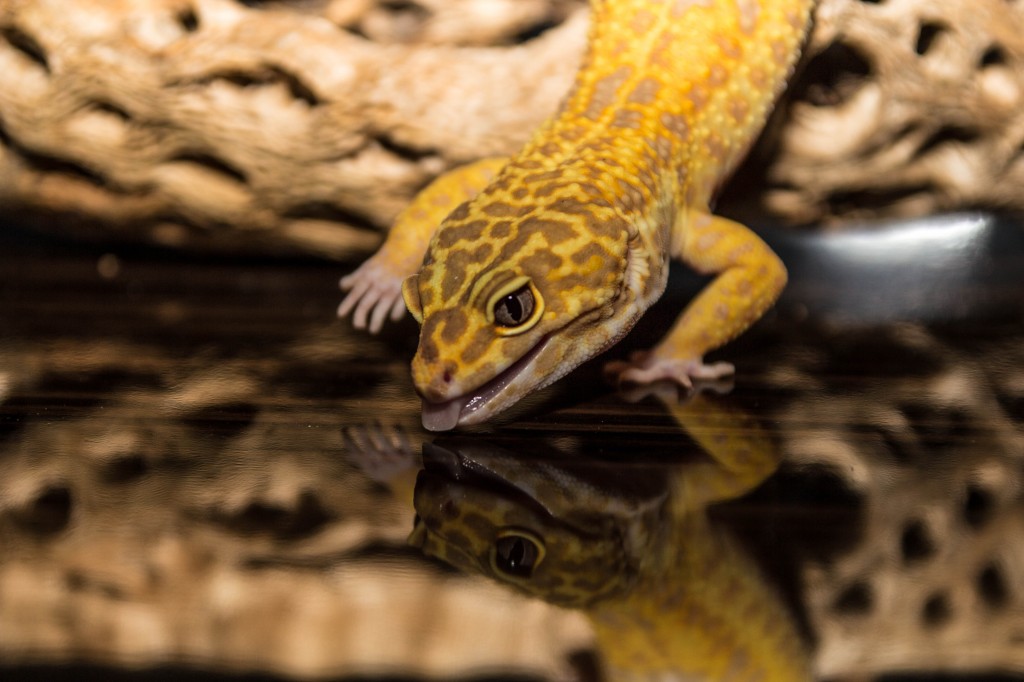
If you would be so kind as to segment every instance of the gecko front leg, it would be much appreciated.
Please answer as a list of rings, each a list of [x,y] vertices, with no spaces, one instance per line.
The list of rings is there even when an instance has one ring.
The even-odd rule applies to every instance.
[[[735,368],[729,363],[704,364],[703,358],[706,353],[726,343],[748,328],[775,302],[787,282],[787,272],[781,260],[759,237],[746,227],[727,219],[705,213],[683,215],[678,229],[683,235],[676,254],[686,264],[702,274],[717,274],[715,278],[686,308],[664,340],[652,350],[633,354],[628,361],[614,361],[605,366],[606,373],[614,382],[645,384],[667,379],[689,388],[694,380],[716,380],[733,374]]]
[[[354,328],[366,329],[375,334],[381,330],[386,319],[400,320],[406,309],[402,296],[402,281],[419,270],[431,237],[444,218],[459,205],[473,197],[490,182],[507,160],[503,158],[487,158],[455,169],[441,175],[418,194],[406,209],[400,213],[381,248],[358,268],[340,280],[340,288],[347,292],[338,309],[338,317],[345,317],[352,312]]]

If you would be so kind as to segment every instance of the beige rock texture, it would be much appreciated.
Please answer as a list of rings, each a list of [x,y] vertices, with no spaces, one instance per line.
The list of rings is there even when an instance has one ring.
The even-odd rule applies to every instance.
[[[808,561],[803,567],[802,580],[809,618],[818,637],[815,668],[820,679],[862,679],[897,671],[940,671],[954,679],[980,679],[992,671],[1024,672],[1024,512],[1024,431],[1020,422],[1024,373],[1018,369],[1022,354],[1003,342],[984,342],[968,350],[913,324],[856,333],[838,330],[824,334],[829,351],[812,350],[805,355],[795,343],[792,357],[776,370],[776,388],[786,384],[812,395],[816,384],[821,390],[816,400],[794,400],[781,413],[783,445],[790,466],[819,468],[837,479],[860,507],[857,538],[831,562]],[[866,380],[843,387],[822,385],[817,373],[821,363],[872,355],[872,349],[885,349],[886,366],[867,370]]]
[[[767,213],[795,223],[837,223],[841,220],[915,216],[965,208],[1020,209],[1024,198],[1019,189],[1024,181],[1024,118],[1020,117],[1024,78],[1024,7],[1013,2],[957,0],[821,0],[802,72],[795,78],[777,125],[778,142],[759,149],[765,166],[763,207]]]
[[[568,89],[585,39],[587,11],[581,0],[307,0],[299,2],[216,0],[1,0],[0,5],[0,208],[8,221],[79,235],[230,252],[310,252],[337,258],[366,254],[417,190],[446,168],[483,156],[513,153]],[[1021,208],[1022,196],[1024,6],[1002,0],[822,0],[802,67],[748,163],[726,188],[719,209],[748,220],[803,225],[841,225],[853,219],[914,215],[968,207]]]
[[[59,230],[94,229],[169,245],[259,250],[287,247],[335,255],[371,249],[391,220],[420,187],[445,168],[485,155],[510,154],[553,107],[570,82],[587,26],[581,7],[539,0],[472,1],[397,4],[381,2],[242,3],[229,0],[82,1],[0,2],[0,186],[0,203]],[[516,40],[519,34],[557,24],[535,40]]]

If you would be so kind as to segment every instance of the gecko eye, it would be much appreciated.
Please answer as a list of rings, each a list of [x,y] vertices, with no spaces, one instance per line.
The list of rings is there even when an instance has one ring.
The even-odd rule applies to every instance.
[[[544,300],[528,276],[519,276],[506,283],[491,294],[485,307],[488,322],[494,324],[496,334],[500,336],[514,336],[526,332],[541,320],[544,312]]]
[[[494,567],[499,573],[512,577],[521,578],[530,578],[534,570],[542,561],[545,553],[542,544],[530,534],[519,531],[503,531],[495,543],[493,559]]]
[[[517,327],[528,321],[534,312],[535,302],[533,293],[529,285],[525,285],[506,295],[497,301],[494,307],[494,320],[503,327]]]

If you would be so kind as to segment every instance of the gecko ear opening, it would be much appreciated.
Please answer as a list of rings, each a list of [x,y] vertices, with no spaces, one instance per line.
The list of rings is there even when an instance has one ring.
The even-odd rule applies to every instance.
[[[407,308],[414,319],[421,325],[423,321],[423,312],[418,285],[418,275],[412,275],[404,280],[402,286],[402,295]]]

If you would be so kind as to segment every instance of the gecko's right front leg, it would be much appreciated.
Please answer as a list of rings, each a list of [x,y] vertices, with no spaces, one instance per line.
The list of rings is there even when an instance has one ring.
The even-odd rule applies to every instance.
[[[411,203],[397,218],[381,248],[358,268],[340,280],[340,288],[347,292],[338,309],[338,317],[345,317],[352,312],[354,327],[378,333],[387,319],[398,321],[406,311],[402,295],[402,282],[418,271],[433,233],[447,215],[458,206],[480,192],[507,162],[506,158],[488,158],[460,167],[441,175],[418,194]]]

